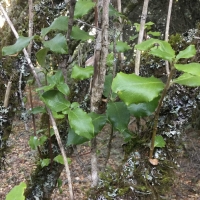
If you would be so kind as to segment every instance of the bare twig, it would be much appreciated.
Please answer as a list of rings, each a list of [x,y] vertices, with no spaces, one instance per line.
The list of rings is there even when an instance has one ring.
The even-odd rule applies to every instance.
[[[168,11],[167,19],[165,33],[165,41],[168,41],[169,30],[170,22],[171,15],[172,7],[173,0],[169,0],[169,4]],[[169,67],[169,62],[167,61],[165,61],[166,67],[165,65],[166,68],[166,72],[168,76],[170,72]]]
[[[28,36],[31,37],[32,37],[33,33],[33,1],[32,0],[28,0],[29,8],[29,29]],[[28,53],[31,59],[31,52],[33,41],[31,40],[27,48]]]
[[[60,136],[55,120],[50,109],[47,109],[48,113],[50,117],[51,122],[56,138],[63,157],[65,167],[68,180],[69,191],[70,195],[70,200],[74,200],[73,190],[71,178],[69,167],[67,159],[65,152]],[[41,86],[40,80],[37,74],[31,61],[27,51],[25,50],[27,49],[23,49],[23,52],[30,68],[34,77],[36,80],[38,87],[42,87]],[[1,3],[0,4],[0,9],[2,12],[5,18],[12,30],[16,38],[20,37],[19,36],[11,21],[8,16],[6,11],[4,9]]]
[[[4,107],[8,107],[8,104],[11,90],[12,83],[10,80],[7,85],[6,92],[4,99]]]
[[[140,24],[140,29],[138,39],[138,44],[140,44],[143,40],[145,25],[146,20],[147,16],[148,6],[149,0],[144,0],[143,10],[142,12]],[[135,74],[138,75],[139,75],[140,61],[141,52],[140,50],[136,50],[135,65]]]

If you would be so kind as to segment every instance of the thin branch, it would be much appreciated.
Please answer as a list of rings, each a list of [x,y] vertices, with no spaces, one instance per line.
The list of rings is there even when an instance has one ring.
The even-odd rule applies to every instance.
[[[51,122],[56,138],[63,157],[65,167],[68,180],[69,191],[70,195],[70,200],[74,200],[73,190],[71,178],[69,167],[67,159],[65,152],[64,147],[61,140],[57,126],[54,118],[50,109],[47,109],[48,113],[50,117]],[[27,49],[23,49],[23,52],[30,68],[34,77],[36,80],[38,87],[42,87],[41,86],[40,80],[37,74],[31,61],[27,51],[25,50]],[[5,18],[12,30],[16,38],[20,37],[19,36],[11,21],[8,16],[1,3],[0,4],[0,9],[2,12]]]
[[[172,6],[173,0],[169,0],[169,4],[168,11],[167,19],[165,33],[165,41],[168,41],[169,30],[170,24],[170,20],[171,16]],[[165,61],[166,72],[168,76],[170,72],[169,67],[169,62],[167,61]]]
[[[8,107],[8,104],[11,90],[12,83],[10,80],[7,85],[6,92],[4,99],[4,107]]]
[[[33,1],[32,0],[28,0],[29,8],[29,29],[28,36],[31,37],[32,37],[33,33]],[[33,41],[31,40],[27,48],[28,53],[31,59],[31,51],[33,43]]]
[[[78,22],[86,25],[92,28],[96,28],[94,29],[101,31],[101,29],[95,26],[88,24],[88,23],[78,19],[75,20],[78,21]]]
[[[145,25],[146,20],[147,16],[148,6],[149,0],[144,0],[143,10],[142,12],[140,24],[140,29],[138,39],[138,44],[140,44],[143,40]],[[136,50],[135,65],[135,74],[138,75],[139,75],[140,63],[141,52],[140,50]]]
[[[157,107],[155,114],[154,122],[153,126],[153,130],[151,142],[150,148],[149,159],[152,159],[153,157],[154,147],[155,139],[157,132],[158,121],[161,108],[164,98],[170,86],[170,83],[174,73],[175,69],[172,63],[171,69],[172,68],[167,80],[167,82],[163,91]]]

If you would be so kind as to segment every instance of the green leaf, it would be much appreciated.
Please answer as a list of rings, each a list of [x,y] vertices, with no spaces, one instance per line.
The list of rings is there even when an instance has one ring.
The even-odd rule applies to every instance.
[[[57,86],[58,90],[65,95],[69,96],[68,95],[70,94],[70,90],[68,85],[65,83],[59,83]]]
[[[68,30],[68,17],[64,16],[59,16],[61,17],[56,18],[48,28],[42,28],[41,31],[41,36],[45,36],[48,33],[53,30],[66,31]]]
[[[30,145],[31,149],[36,150],[39,145],[39,141],[37,137],[35,136],[30,136],[29,143],[29,147]]]
[[[178,70],[191,74],[191,75],[200,76],[200,64],[198,63],[190,63],[188,64],[174,64],[175,68]]]
[[[200,78],[199,76],[195,76],[187,73],[185,73],[179,77],[178,78],[173,80],[173,83],[178,83],[178,84],[187,86],[194,87],[200,86]]]
[[[52,84],[38,88],[36,88],[36,92],[43,90],[45,92],[46,91],[50,91],[48,90],[54,89],[54,88],[56,84],[54,84],[56,83]]]
[[[110,16],[115,17],[119,17],[123,14],[119,13],[110,3],[109,8],[109,16],[112,17]]]
[[[147,34],[150,35],[155,36],[153,37],[158,37],[162,34],[160,32],[148,31]]]
[[[158,43],[152,48],[151,49],[149,53],[162,59],[167,60],[171,62],[172,62],[172,61],[175,57],[175,51],[174,51],[169,43],[165,41],[158,40]]]
[[[149,102],[151,101],[159,95],[162,90],[163,90],[164,86],[163,82],[159,79],[152,77],[149,78],[143,77],[138,76],[134,74],[125,74],[121,72],[117,74],[117,75],[114,79],[112,84],[112,88],[113,92],[117,93],[121,100],[122,100],[128,105],[132,104],[133,103],[140,103]]]
[[[24,48],[28,46],[29,42],[34,38],[34,36],[30,37],[19,36],[19,37],[14,45],[7,46],[2,48],[2,55],[4,56],[9,55],[13,55],[19,52],[24,49]]]
[[[162,59],[167,60],[171,62],[175,57],[175,52],[172,48],[170,44],[168,42],[159,40],[157,39],[152,39],[152,38],[150,39],[145,41],[137,45],[135,45],[135,48],[141,51],[146,51],[150,49],[150,51],[149,53]]]
[[[44,48],[40,50],[36,53],[36,57],[38,62],[41,67],[46,67],[46,58],[47,52],[50,50],[48,48]]]
[[[50,49],[52,51],[56,53],[63,54],[67,54],[68,50],[66,39],[66,37],[62,34],[60,33],[58,34],[52,39],[48,41],[43,41],[43,43],[45,47]]]
[[[132,48],[125,42],[119,41],[117,41],[116,44],[116,48],[117,52],[124,52]]]
[[[75,109],[81,106],[80,105],[78,102],[73,102],[70,107],[71,109]]]
[[[68,133],[67,146],[74,145],[82,144],[87,141],[91,140],[85,137],[83,137],[79,135],[77,135],[73,129],[69,128]]]
[[[106,65],[109,65],[107,66],[112,67],[114,63],[114,54],[113,53],[109,53],[107,56],[106,61]]]
[[[95,5],[94,1],[93,3],[92,0],[80,0],[76,2],[76,4],[74,14],[74,18],[80,18],[84,15],[88,13]]]
[[[78,65],[74,65],[73,69],[72,70],[71,78],[78,80],[83,80],[89,78],[93,75],[94,71],[94,67],[90,66],[89,66],[85,68],[79,67]]]
[[[148,50],[156,44],[157,44],[159,40],[158,39],[154,39],[152,38],[150,39],[142,42],[142,43],[135,45],[135,48],[141,51],[147,51]]]
[[[91,117],[85,112],[81,109],[79,108],[75,108],[77,109],[70,110],[68,114],[69,123],[71,128],[75,131],[75,133],[79,135],[87,138],[90,139],[94,137],[94,126],[93,126]]]
[[[46,109],[44,107],[38,106],[39,107],[34,107],[31,112],[32,114],[45,113],[46,113]]]
[[[131,140],[132,138],[133,140],[133,134],[131,133],[130,132],[128,129],[125,129],[125,130],[121,132],[123,136],[125,142],[127,142]]]
[[[138,118],[141,117],[145,117],[150,115],[154,112],[157,107],[160,97],[158,97],[156,98],[151,101],[146,103],[132,104],[128,106],[128,109],[131,114],[132,115]]]
[[[179,52],[179,53],[176,57],[176,63],[179,59],[184,58],[189,58],[193,57],[196,53],[196,50],[194,45],[190,45],[184,50]]]
[[[123,132],[128,129],[128,124],[130,120],[130,114],[128,110],[126,105],[122,102],[111,102],[107,104],[107,108],[106,112],[108,119],[115,129],[121,131],[119,132]]]
[[[163,146],[164,148],[166,143],[161,135],[156,135],[155,140],[154,147],[161,147],[162,148]]]
[[[103,94],[105,97],[109,97],[110,91],[111,93],[111,88],[113,77],[113,76],[111,73],[105,76],[104,89]]]
[[[47,106],[53,111],[58,112],[63,111],[65,109],[69,108],[70,104],[70,102],[66,100],[64,95],[59,91],[55,90],[51,90],[44,92],[42,95],[42,99]]]
[[[45,141],[46,142],[48,138],[48,137],[44,135],[42,135],[39,139],[39,145],[43,145]]]
[[[12,189],[6,196],[6,200],[25,200],[24,191],[25,190],[27,186],[26,187],[26,183],[22,182],[21,183],[13,188]]]
[[[107,119],[107,116],[104,114],[99,114],[91,112],[90,114],[89,112],[89,116],[92,118],[92,122],[94,126],[94,135],[96,136],[102,129],[106,123]]]
[[[52,77],[54,82],[57,84],[64,83],[65,79],[64,81],[64,77],[63,74],[61,70],[57,70],[55,74],[52,76],[50,77]],[[49,78],[48,81],[50,80]]]
[[[53,160],[57,162],[57,163],[64,164],[63,156],[61,155],[57,155]]]
[[[58,114],[57,112],[53,111],[52,110],[53,117],[56,119],[62,119],[66,116],[63,114]]]
[[[88,33],[82,30],[77,26],[73,26],[71,34],[71,37],[76,40],[78,40],[85,41],[90,39],[93,40],[94,38],[95,37],[88,34]]]
[[[48,159],[42,159],[41,162],[42,163],[40,163],[42,168],[49,165],[50,161],[50,159],[46,158]]]
[[[57,162],[57,163],[64,164],[64,160],[62,155],[57,155],[59,156],[56,156],[53,160]],[[68,165],[69,164],[73,163],[72,162],[70,158],[67,158]]]

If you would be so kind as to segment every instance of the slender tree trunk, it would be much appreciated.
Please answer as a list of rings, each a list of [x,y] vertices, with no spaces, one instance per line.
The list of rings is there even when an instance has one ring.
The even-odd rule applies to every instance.
[[[32,37],[33,33],[33,15],[34,17],[33,12],[33,1],[32,0],[28,0],[29,8],[29,29],[28,36],[31,37]],[[27,48],[27,52],[28,52],[30,59],[31,57],[31,51],[33,42],[31,41],[28,46]]]
[[[145,25],[146,20],[147,16],[148,6],[149,0],[144,0],[143,10],[142,12],[140,24],[140,29],[138,39],[138,44],[140,44],[143,40]],[[141,51],[137,50],[136,52],[135,63],[135,74],[138,75],[139,75],[140,61]]]
[[[95,51],[94,66],[94,73],[92,85],[91,102],[91,112],[99,113],[99,105],[101,101],[104,86],[106,69],[106,60],[108,52],[108,38],[109,16],[109,0],[99,0],[98,3],[97,9],[98,15],[98,24],[101,25],[102,23],[101,30],[97,30],[97,35]],[[96,144],[96,138],[93,138],[91,142],[91,167],[92,187],[93,187],[97,186],[98,182],[98,169],[97,165]]]
[[[169,0],[169,4],[168,11],[167,19],[165,33],[165,41],[168,41],[169,30],[170,24],[171,14],[172,8],[173,0]],[[168,76],[170,74],[169,65],[168,61],[165,61],[166,67],[166,72]]]

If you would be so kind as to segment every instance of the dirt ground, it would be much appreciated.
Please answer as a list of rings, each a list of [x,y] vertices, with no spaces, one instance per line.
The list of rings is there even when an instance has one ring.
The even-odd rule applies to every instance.
[[[179,148],[178,156],[174,160],[177,164],[177,169],[175,172],[176,177],[171,192],[167,192],[165,199],[172,200],[200,200],[200,131],[195,130],[191,130],[183,133],[180,143],[181,148]],[[11,189],[13,187],[23,181],[30,180],[30,175],[31,171],[35,166],[35,160],[36,152],[30,149],[28,142],[29,138],[33,133],[31,120],[28,123],[28,132],[24,128],[24,123],[18,120],[17,119],[13,125],[13,131],[9,140],[10,151],[7,156],[5,165],[6,169],[0,171],[0,200],[4,200],[6,195]],[[86,199],[85,193],[90,187],[90,149],[88,145],[83,145],[74,150],[72,157],[72,163],[70,167],[74,190],[75,199]],[[115,169],[120,165],[124,155],[120,137],[114,137],[112,144],[112,149],[110,158],[108,162],[108,165]],[[98,149],[100,149],[99,156],[99,168],[102,169],[105,162],[107,143],[110,128],[106,127],[103,132],[98,137],[99,145]],[[64,170],[61,175],[61,178],[63,182],[62,189],[62,195],[58,189],[55,189],[52,195],[52,200],[68,200],[68,191],[67,180]]]

